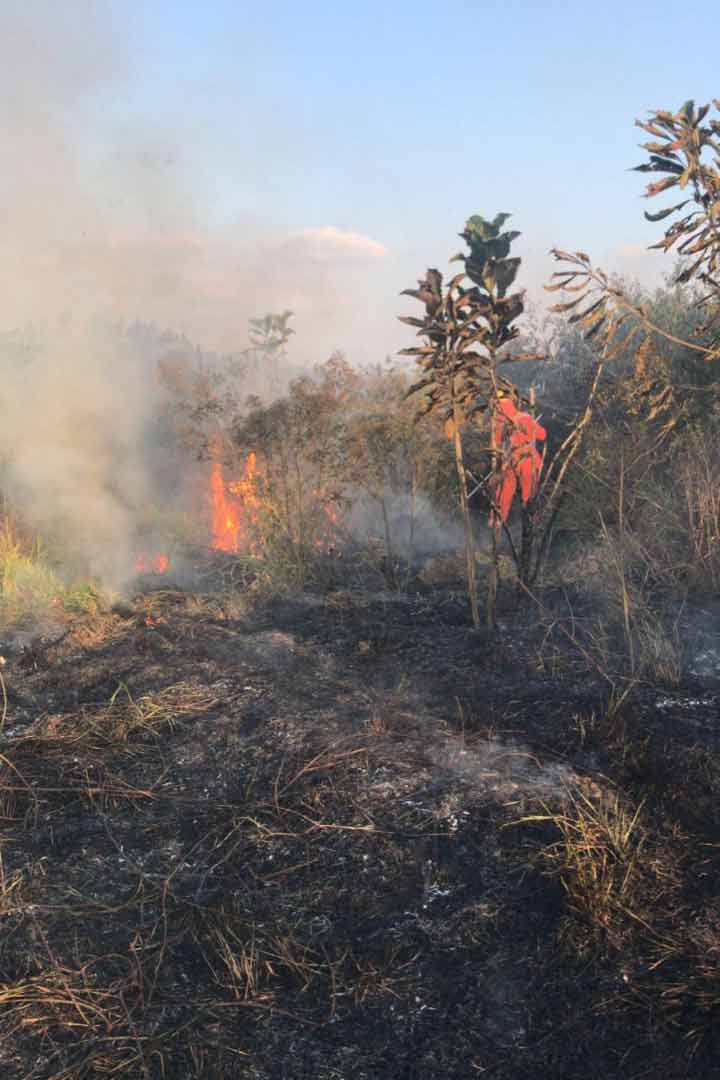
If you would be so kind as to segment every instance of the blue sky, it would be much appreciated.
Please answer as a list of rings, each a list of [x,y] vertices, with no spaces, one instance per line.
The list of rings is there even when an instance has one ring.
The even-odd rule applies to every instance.
[[[141,203],[147,209],[143,227],[192,235],[194,244],[233,253],[245,273],[266,274],[267,289],[254,288],[253,301],[277,307],[302,305],[302,275],[311,280],[320,261],[318,291],[338,299],[330,321],[334,343],[363,358],[398,347],[400,332],[393,320],[398,293],[429,265],[443,266],[458,246],[456,234],[469,214],[508,211],[523,234],[524,282],[535,297],[552,270],[549,246],[582,247],[606,266],[652,279],[658,264],[641,249],[658,235],[642,218],[642,176],[626,170],[641,159],[634,119],[653,107],[676,108],[689,96],[703,102],[720,95],[716,61],[717,11],[712,3],[532,3],[522,0],[484,10],[477,2],[336,4],[210,0],[103,0],[93,34],[115,59],[88,81],[69,121],[79,158],[96,171],[98,208],[114,237]],[[304,330],[330,313],[308,288]],[[40,34],[41,10],[54,7],[34,0]],[[288,257],[292,275],[279,266]],[[362,236],[376,244],[363,250]]]
[[[216,189],[207,213],[220,223],[248,211],[273,224],[332,224],[379,233],[387,243],[416,246],[423,227],[439,239],[472,211],[512,210],[526,232],[561,241],[564,233],[581,243],[631,240],[642,230],[637,213],[640,178],[623,171],[638,159],[633,119],[652,107],[674,107],[690,96],[702,101],[718,95],[716,52],[710,44],[718,29],[717,7],[709,3],[518,3],[495,6],[485,15],[476,3],[311,3],[152,2],[139,5],[130,20],[131,79],[127,97],[138,111],[184,113],[196,124],[198,166],[203,152],[226,167],[224,184]]]

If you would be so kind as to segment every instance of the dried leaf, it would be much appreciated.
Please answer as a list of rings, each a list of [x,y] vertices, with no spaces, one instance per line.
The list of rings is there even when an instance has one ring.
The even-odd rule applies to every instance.
[[[599,331],[606,322],[606,317],[604,314],[591,328],[585,335],[585,340],[587,341],[594,337]]]
[[[426,377],[412,384],[407,390],[404,397],[407,398],[425,389],[432,384],[432,378]]]
[[[576,313],[568,318],[568,323],[574,323],[579,322],[583,325],[589,325],[592,320],[592,316],[607,302],[607,297],[603,295],[586,309],[582,312]]]
[[[685,200],[680,203],[656,213],[644,212],[644,217],[651,222],[656,222],[661,220],[684,207],[691,200]]]
[[[675,278],[675,282],[679,284],[687,283],[693,278],[705,259],[704,254],[698,259],[692,265],[684,270]]]
[[[646,189],[645,197],[653,197],[665,190],[677,185],[678,181],[678,176],[672,176],[648,185]]]
[[[583,301],[584,296],[582,295],[571,301],[555,304],[551,306],[550,311],[557,313],[564,313],[574,308]]]

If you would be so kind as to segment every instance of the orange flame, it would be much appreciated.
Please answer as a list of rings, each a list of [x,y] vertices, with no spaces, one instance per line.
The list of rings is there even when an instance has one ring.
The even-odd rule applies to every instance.
[[[239,522],[236,510],[227,498],[225,490],[225,485],[221,466],[219,462],[214,462],[212,467],[211,482],[212,504],[212,548],[228,552],[236,552],[238,548],[238,540]]]
[[[146,627],[155,627],[159,625],[163,625],[167,623],[167,621],[163,616],[154,617],[150,615],[146,615],[143,621]]]
[[[257,456],[254,451],[247,454],[241,477],[225,482],[221,463],[217,460],[213,462],[210,481],[212,548],[229,553],[240,553],[258,556],[264,547],[260,531],[262,509],[268,506],[266,497],[259,488],[259,474]],[[336,496],[322,489],[316,489],[313,493],[315,518],[320,520],[314,531],[313,542],[316,550],[325,553],[334,553],[338,544],[338,528],[341,512]]]
[[[211,478],[212,514],[212,548],[230,553],[245,552],[251,554],[258,554],[254,536],[258,522],[258,514],[261,502],[256,489],[257,458],[255,452],[250,452],[247,457],[241,478],[226,485],[220,463],[213,462]]]
[[[164,553],[157,553],[150,557],[143,554],[138,556],[135,566],[136,573],[141,574],[164,574],[167,570],[169,563],[169,557]]]

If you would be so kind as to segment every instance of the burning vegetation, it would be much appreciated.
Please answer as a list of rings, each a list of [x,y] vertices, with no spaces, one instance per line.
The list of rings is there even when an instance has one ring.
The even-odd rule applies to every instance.
[[[416,331],[417,380],[401,363],[359,373],[340,355],[281,386],[292,331],[290,311],[252,320],[250,348],[221,363],[182,340],[139,325],[106,331],[108,371],[122,353],[152,407],[123,421],[116,443],[89,412],[77,427],[81,461],[70,455],[58,413],[38,459],[7,460],[0,552],[0,917],[0,1066],[3,1076],[25,1080],[313,1077],[675,1078],[720,1076],[720,926],[717,703],[720,686],[718,360],[717,214],[720,129],[709,110],[689,104],[645,121],[651,197],[679,185],[687,201],[648,218],[675,216],[661,243],[691,260],[653,297],[630,297],[582,252],[554,252],[562,267],[549,286],[562,297],[545,325],[525,324],[508,214],[468,219],[454,278],[430,268],[408,295],[422,306],[402,320]],[[49,445],[90,493],[80,501],[35,498]],[[273,392],[247,396],[266,374]],[[26,377],[43,361],[21,354]],[[146,391],[148,365],[159,374],[152,394]]]
[[[257,460],[254,452],[250,452],[246,458],[242,478],[226,486],[221,464],[217,461],[213,462],[211,480],[212,516],[212,533],[211,546],[216,550],[233,553],[256,554],[256,538],[258,527],[259,498],[256,489],[256,474]]]

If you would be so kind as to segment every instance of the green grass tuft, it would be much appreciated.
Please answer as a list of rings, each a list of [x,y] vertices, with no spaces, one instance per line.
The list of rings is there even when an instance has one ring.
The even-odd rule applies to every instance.
[[[10,518],[6,517],[0,527],[0,621],[7,623],[26,616],[37,616],[53,612],[64,614],[93,614],[105,606],[101,592],[93,582],[83,581],[68,584],[54,568],[45,553],[40,538],[25,539]]]

